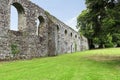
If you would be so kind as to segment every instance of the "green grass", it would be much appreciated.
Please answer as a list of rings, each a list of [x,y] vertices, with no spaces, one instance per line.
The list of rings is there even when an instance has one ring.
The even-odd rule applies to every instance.
[[[61,56],[43,58],[29,60],[23,61],[19,60],[21,61],[5,62],[0,62],[0,80],[120,80],[120,62],[119,58],[120,54],[120,48],[111,48],[111,49],[93,50],[81,52],[79,52],[71,54],[59,55]]]

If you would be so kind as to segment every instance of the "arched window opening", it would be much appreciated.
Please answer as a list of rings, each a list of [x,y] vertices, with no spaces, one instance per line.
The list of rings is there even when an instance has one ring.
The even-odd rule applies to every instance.
[[[57,32],[60,30],[58,24],[57,26]]]
[[[73,34],[71,32],[70,36],[72,37]]]
[[[22,4],[20,4],[16,2],[17,3],[13,3],[11,6],[11,13],[10,18],[11,16],[10,21],[11,19],[10,24],[10,30],[15,30],[16,31],[21,30],[19,31],[23,30],[23,29],[25,26],[25,21],[24,10],[22,6],[20,5]]]
[[[13,30],[18,31],[18,14],[17,9],[13,6],[11,4],[11,11],[10,18],[11,16],[10,21],[10,30]]]
[[[39,19],[36,20],[37,26],[36,35],[38,35],[38,28],[40,24],[40,23]]]
[[[36,22],[37,22],[37,28],[36,33],[38,36],[40,32],[40,28],[44,25],[44,18],[41,16],[39,16]]]
[[[75,38],[77,38],[77,35],[75,35]]]
[[[67,35],[67,30],[65,30],[65,35]]]

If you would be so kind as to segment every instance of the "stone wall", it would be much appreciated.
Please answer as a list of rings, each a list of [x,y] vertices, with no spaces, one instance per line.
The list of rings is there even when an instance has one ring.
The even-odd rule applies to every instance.
[[[87,46],[83,48],[85,49],[84,50],[88,49],[87,39],[85,37],[83,38],[75,31],[68,26],[63,23],[53,16],[35,4],[28,0],[0,0],[0,58],[1,60],[6,59],[10,59],[13,57],[12,50],[12,45],[16,45],[17,49],[19,50],[17,55],[15,55],[19,58],[29,58],[45,56],[52,56],[64,53],[71,53],[77,51],[81,51],[84,49],[80,47]],[[10,30],[10,13],[11,5],[15,7],[17,9],[18,13],[18,31],[14,31]],[[37,21],[38,19],[40,23],[38,27],[37,26]]]

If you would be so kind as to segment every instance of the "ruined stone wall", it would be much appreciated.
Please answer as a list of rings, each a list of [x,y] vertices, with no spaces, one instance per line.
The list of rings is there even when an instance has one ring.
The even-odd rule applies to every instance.
[[[54,38],[55,45],[56,55],[58,54],[67,53],[72,53],[78,51],[88,50],[89,49],[88,44],[87,38],[83,37],[85,36],[80,36],[80,34],[65,24],[53,16],[48,13],[45,14],[48,16],[49,20],[50,20],[52,21],[50,22],[55,24],[51,26],[55,26],[53,27],[52,28],[53,31],[50,32],[54,32],[54,36],[50,36],[53,37],[52,40]]]
[[[77,51],[81,51],[81,38],[78,33],[51,15],[35,4],[33,3],[29,0],[0,0],[0,59],[11,59],[12,56],[13,58],[12,50],[13,49],[11,49],[13,45],[16,45],[16,49],[18,49],[17,57],[20,58],[28,58],[46,56],[52,56],[57,55],[63,53],[69,53]],[[10,13],[11,5],[12,5],[17,9],[18,13],[18,31],[14,31],[10,30]],[[40,22],[40,23],[37,29],[37,18]],[[87,39],[85,37],[83,41]],[[85,45],[88,43],[86,42],[84,43],[86,43]]]
[[[80,48],[82,49],[79,51],[84,51],[89,49],[88,41],[86,37],[82,36],[81,37],[81,44],[80,42],[81,46]]]

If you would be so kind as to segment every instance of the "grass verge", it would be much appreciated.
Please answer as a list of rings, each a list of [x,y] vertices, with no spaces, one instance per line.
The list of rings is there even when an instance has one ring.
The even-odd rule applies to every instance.
[[[0,65],[0,80],[120,80],[120,58],[119,60],[120,52],[120,48],[111,48],[107,49],[93,50],[88,51],[72,53],[73,54],[67,54],[54,57],[49,57],[45,58],[35,59],[23,61],[4,62],[1,62]]]

